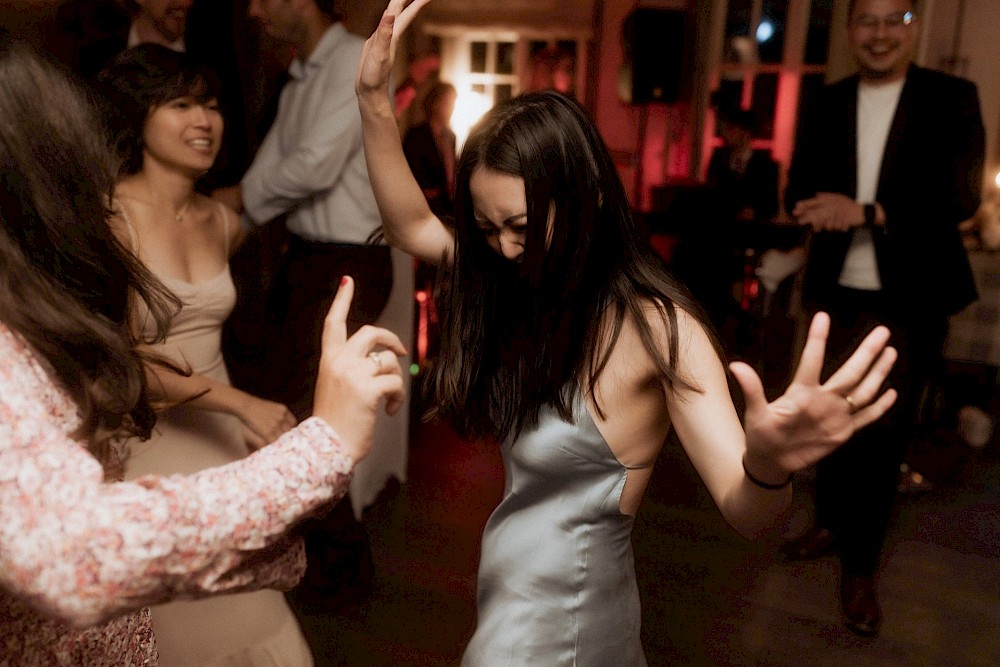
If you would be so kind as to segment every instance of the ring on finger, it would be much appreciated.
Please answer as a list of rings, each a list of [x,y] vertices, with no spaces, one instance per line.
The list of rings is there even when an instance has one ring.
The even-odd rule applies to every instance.
[[[376,351],[372,351],[366,356],[372,361],[375,366],[376,370],[376,374],[380,373],[383,368],[383,363],[378,352]]]
[[[852,396],[848,394],[844,397],[849,406],[852,413],[858,409],[856,404]]]

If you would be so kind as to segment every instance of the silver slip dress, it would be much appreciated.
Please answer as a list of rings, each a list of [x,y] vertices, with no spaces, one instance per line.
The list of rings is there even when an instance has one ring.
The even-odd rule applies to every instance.
[[[501,667],[527,665],[594,667],[647,665],[640,641],[640,607],[630,536],[634,517],[620,513],[619,505],[628,470],[618,461],[592,419],[578,387],[573,396],[574,424],[566,422],[548,405],[541,410],[537,427],[522,433],[515,442],[502,445],[506,479],[504,497],[487,522],[483,535],[477,594],[478,626],[462,660],[463,667]]]

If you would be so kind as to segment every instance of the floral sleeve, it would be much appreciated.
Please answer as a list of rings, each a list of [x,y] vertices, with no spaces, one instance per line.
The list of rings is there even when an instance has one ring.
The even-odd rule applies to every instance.
[[[335,432],[321,419],[310,418],[271,445],[240,461],[187,476],[148,476],[126,483],[104,483],[102,466],[70,435],[80,421],[73,404],[50,379],[27,347],[0,325],[0,586],[36,609],[79,625],[89,625],[128,610],[176,597],[237,590],[250,585],[288,586],[289,558],[301,565],[301,547],[275,559],[268,556],[290,525],[304,515],[345,494],[353,462],[342,450]]]

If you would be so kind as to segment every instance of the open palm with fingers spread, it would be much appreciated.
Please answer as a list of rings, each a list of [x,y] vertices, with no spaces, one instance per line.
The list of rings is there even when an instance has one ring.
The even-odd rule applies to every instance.
[[[760,379],[751,367],[739,361],[729,365],[745,396],[745,425],[748,457],[771,461],[787,472],[793,472],[813,464],[847,441],[853,433],[880,418],[895,402],[898,393],[892,389],[883,391],[882,387],[896,359],[896,349],[886,346],[891,333],[884,327],[878,327],[870,333],[847,361],[823,384],[820,380],[830,323],[828,314],[820,313],[814,317],[793,381],[782,396],[768,404]]]

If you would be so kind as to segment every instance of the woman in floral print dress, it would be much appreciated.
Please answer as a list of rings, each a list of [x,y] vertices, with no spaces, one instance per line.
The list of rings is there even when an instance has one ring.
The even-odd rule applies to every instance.
[[[246,459],[189,475],[145,476],[130,482],[118,481],[127,453],[118,445],[129,436],[149,437],[155,419],[146,390],[143,363],[128,321],[136,299],[144,303],[155,323],[152,344],[163,337],[178,301],[115,239],[106,220],[115,166],[83,94],[36,54],[0,34],[0,665],[156,666],[157,655],[146,606],[172,599],[294,585],[304,566],[301,547],[288,543],[286,532],[296,521],[338,500],[345,492],[353,467],[369,451],[376,410],[382,398],[393,412],[402,398],[402,375],[395,356],[405,352],[400,340],[388,331],[368,327],[347,340],[345,318],[354,285],[348,278],[327,319],[314,416]]]

